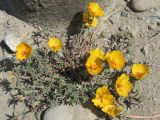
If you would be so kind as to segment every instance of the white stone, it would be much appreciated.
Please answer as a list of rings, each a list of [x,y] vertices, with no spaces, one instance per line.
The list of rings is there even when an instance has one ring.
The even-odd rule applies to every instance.
[[[32,43],[30,37],[31,39],[32,32],[35,31],[34,27],[33,27],[22,21],[12,16],[7,14],[6,12],[2,11],[0,11],[0,32],[1,30],[0,35],[0,42],[4,40],[4,41],[9,48],[14,52],[16,51],[16,46],[22,41],[24,41],[28,43]]]
[[[79,105],[70,106],[66,105],[61,105],[54,108],[51,108],[46,111],[44,115],[44,119],[42,120],[95,120],[97,118],[95,114],[93,114],[90,110]]]
[[[15,52],[16,50],[17,45],[21,42],[20,37],[17,36],[13,33],[6,33],[4,37],[4,41],[6,44],[10,49],[11,50]]]

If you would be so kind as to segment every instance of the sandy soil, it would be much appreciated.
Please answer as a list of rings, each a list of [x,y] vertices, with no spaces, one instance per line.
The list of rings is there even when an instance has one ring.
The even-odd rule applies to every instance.
[[[160,7],[156,8],[158,9],[153,9],[145,11],[146,12],[139,13],[132,11],[129,7],[121,5],[116,9],[120,8],[117,12],[113,14],[109,20],[106,20],[104,25],[102,26],[97,34],[100,34],[105,31],[105,34],[107,34],[105,39],[99,39],[97,42],[100,46],[105,47],[105,45],[101,43],[107,43],[109,39],[111,34],[114,34],[120,31],[125,31],[129,32],[133,35],[133,39],[131,39],[130,44],[131,42],[129,49],[131,50],[132,60],[135,63],[145,62],[149,64],[150,72],[150,74],[143,80],[137,81],[136,85],[139,94],[138,95],[141,99],[142,97],[142,101],[139,105],[134,105],[129,109],[127,114],[145,116],[149,116],[151,115],[160,113],[160,100],[159,96],[160,92],[159,86],[160,87],[159,81],[160,79],[160,75],[159,73],[160,69],[159,65],[160,61],[159,55],[160,49],[160,27],[158,22],[153,20],[151,16],[155,16],[154,15],[158,10],[160,14]],[[114,17],[118,19],[113,22],[112,21],[112,17]],[[151,120],[160,120],[160,118],[155,118],[153,119],[148,119]]]

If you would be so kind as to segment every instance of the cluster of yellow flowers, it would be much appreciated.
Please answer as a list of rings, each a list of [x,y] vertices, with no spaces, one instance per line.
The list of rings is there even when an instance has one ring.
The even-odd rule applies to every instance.
[[[97,23],[98,19],[96,18],[103,16],[104,14],[104,12],[98,3],[94,2],[90,2],[88,6],[87,12],[85,13],[83,13],[83,21],[87,27],[89,26],[96,27],[97,25]]]
[[[92,75],[96,75],[102,72],[104,68],[104,62],[106,61],[108,63],[109,67],[115,70],[121,70],[125,65],[126,61],[121,51],[117,50],[114,50],[110,52],[107,52],[105,56],[104,52],[101,49],[97,48],[95,49],[90,51],[90,55],[87,60],[86,63],[86,68],[89,74],[90,73]],[[149,69],[147,65],[141,64],[133,64],[132,67],[132,74],[131,76],[135,77],[137,79],[142,79],[149,73]]]
[[[116,70],[121,70],[125,65],[125,60],[122,54],[119,50],[114,50],[111,52],[106,53],[106,55],[104,55],[103,51],[101,49],[97,48],[95,49],[90,52],[90,55],[88,59],[87,58],[86,67],[88,72],[92,75],[96,75],[100,73],[100,71],[101,73],[104,67],[104,64],[103,64],[105,60],[109,65],[109,67]]]
[[[92,101],[94,104],[96,106],[100,108],[101,108],[102,111],[113,117],[115,117],[118,113],[119,115],[119,113],[122,109],[121,107],[117,107],[114,102],[114,96],[112,95],[107,87],[108,86],[103,86],[99,88],[96,90],[96,95],[95,99],[92,99]]]
[[[124,67],[126,62],[124,57],[120,50],[114,50],[105,54],[104,54],[102,50],[98,48],[96,48],[90,52],[90,56],[88,58],[86,62],[86,68],[89,74],[90,73],[92,75],[96,75],[102,72],[104,68],[105,61],[108,63],[109,67],[115,70],[120,70]],[[121,109],[118,107],[117,109],[113,103],[114,99],[112,98],[114,98],[111,94],[106,86],[105,87],[103,86],[102,88],[98,88],[96,92],[96,97],[91,101],[95,104],[94,105],[101,108],[103,112],[104,112],[112,116],[113,117],[120,112]],[[117,78],[115,85],[115,90],[116,90],[118,95],[124,97],[128,97],[128,96],[131,91],[133,86],[130,80],[130,76],[126,74],[123,73],[122,75]],[[132,71],[131,76],[136,78],[137,79],[143,79],[149,72],[149,67],[143,64],[133,64],[131,70],[132,68]],[[102,102],[104,101],[105,103]]]
[[[18,46],[17,44],[16,51],[16,58],[21,61],[22,61],[30,57],[32,53],[32,47],[28,44],[24,42],[21,42]],[[62,43],[60,39],[53,37],[49,37],[48,44],[48,45],[53,52],[57,52],[61,50],[62,48]]]

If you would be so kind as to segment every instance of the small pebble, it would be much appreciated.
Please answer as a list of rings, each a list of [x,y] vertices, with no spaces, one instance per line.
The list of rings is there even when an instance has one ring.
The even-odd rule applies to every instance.
[[[151,12],[154,12],[155,10],[155,8],[150,9]]]
[[[128,17],[128,12],[127,11],[123,11],[122,13],[121,11],[121,16],[124,17]]]
[[[137,19],[139,20],[143,20],[143,17],[141,15],[137,15]]]
[[[145,46],[140,49],[141,53],[143,53],[143,55],[148,55],[149,50],[147,49],[149,49],[149,45],[147,45]]]
[[[131,33],[133,37],[137,36],[139,32],[139,27],[138,26],[134,24],[134,25],[127,26],[127,28],[125,29],[129,30],[127,31]]]
[[[151,16],[149,20],[150,23],[155,23],[160,21],[160,19],[159,18],[155,16]]]
[[[130,10],[130,8],[129,7],[125,7],[124,10],[129,12]]]
[[[108,35],[106,31],[102,31],[100,34],[100,35],[102,38],[106,38]]]
[[[109,21],[113,24],[119,24],[120,20],[120,16],[117,12],[117,14],[112,15],[109,20],[111,20]]]
[[[156,101],[159,99],[155,98],[153,99]]]
[[[127,27],[125,25],[121,25],[118,29],[120,31],[125,31]]]
[[[148,28],[150,30],[155,30],[156,26],[156,24],[153,24],[153,23],[149,25]]]

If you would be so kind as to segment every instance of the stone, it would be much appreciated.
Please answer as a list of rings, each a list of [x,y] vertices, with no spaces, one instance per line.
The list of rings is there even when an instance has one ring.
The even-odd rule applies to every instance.
[[[105,30],[101,32],[100,35],[102,38],[107,38],[108,34],[107,35],[107,30]]]
[[[124,10],[128,12],[131,11],[129,7],[127,6],[123,8],[125,9]]]
[[[147,55],[148,53],[148,46],[144,46],[146,47],[142,47],[140,50],[140,51],[143,55]]]
[[[112,24],[119,24],[120,22],[120,14],[118,13],[116,13],[112,15],[109,20]]]
[[[155,23],[151,23],[148,27],[149,30],[155,30],[157,25]]]
[[[133,10],[134,10],[138,12],[142,12],[149,9],[153,8],[155,5],[155,1],[153,0],[132,0],[130,4]]]
[[[58,106],[54,108],[52,107],[45,111],[47,112],[44,113],[44,117],[43,120],[95,120],[97,118],[95,114],[92,113],[89,109],[85,108],[84,108],[80,105],[68,106],[70,105],[61,105],[59,106]]]
[[[121,14],[122,17],[128,17],[128,12],[126,11],[122,11]]]
[[[156,11],[150,16],[150,22],[152,23],[156,23],[160,22],[160,9]]]
[[[131,24],[127,26],[126,30],[131,33],[133,37],[136,37],[137,36],[139,31],[139,27],[138,26],[134,24]]]
[[[122,25],[117,29],[120,31],[125,31],[127,27],[126,25]]]
[[[140,15],[137,15],[137,19],[140,20],[144,20],[145,19],[144,16]]]
[[[150,11],[151,12],[155,12],[156,9],[155,8],[151,8]]]
[[[14,32],[10,32],[10,33],[7,32],[4,36],[4,41],[5,43],[10,49],[11,50],[14,52],[16,51],[16,46],[20,43],[21,43],[20,37],[15,35]]]
[[[20,42],[24,41],[28,43],[29,44],[33,42],[31,42],[31,38],[33,31],[35,31],[34,27],[33,27],[22,21],[12,16],[7,14],[6,12],[2,11],[0,11],[0,17],[1,15],[0,24],[1,27],[0,28],[1,33],[0,31],[0,42],[4,41],[7,46],[8,46],[10,50],[14,52],[16,51],[16,47]]]

